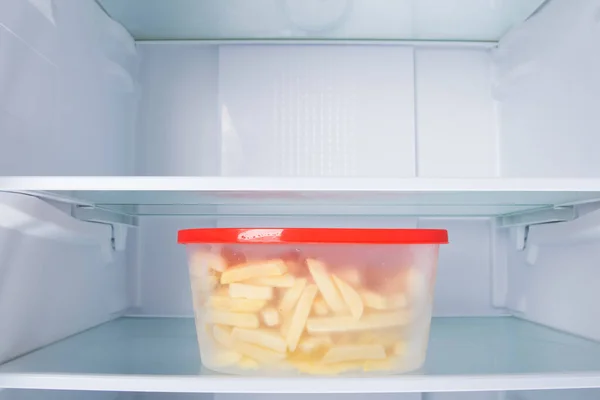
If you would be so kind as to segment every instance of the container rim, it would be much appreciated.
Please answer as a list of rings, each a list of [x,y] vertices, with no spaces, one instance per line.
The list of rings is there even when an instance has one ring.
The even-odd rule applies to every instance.
[[[178,244],[236,243],[255,244],[268,244],[279,243],[283,244],[304,243],[316,244],[321,243],[356,244],[448,244],[448,230],[438,229],[376,229],[320,228],[201,228],[197,229],[187,229],[178,231]]]

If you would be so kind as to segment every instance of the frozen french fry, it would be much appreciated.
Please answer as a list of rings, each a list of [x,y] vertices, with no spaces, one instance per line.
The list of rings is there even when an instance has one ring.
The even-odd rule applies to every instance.
[[[218,348],[219,349],[213,349],[214,353],[211,358],[211,362],[212,366],[219,367],[224,367],[232,365],[237,363],[241,360],[242,356],[240,353],[231,350]]]
[[[216,342],[226,348],[230,348],[234,345],[231,337],[231,328],[225,326],[219,325],[214,325],[212,333],[214,338]]]
[[[333,343],[331,336],[323,335],[321,336],[310,336],[302,338],[298,344],[298,348],[301,352],[306,353],[311,353],[320,349],[331,346]]]
[[[394,357],[389,357],[384,359],[379,360],[366,360],[364,363],[363,369],[365,372],[376,371],[388,371],[393,370],[397,368],[399,364],[399,360]]]
[[[388,296],[384,296],[375,292],[367,290],[362,290],[360,294],[364,304],[367,308],[371,308],[377,310],[390,310],[407,307],[408,303],[407,299],[405,295],[401,293],[393,294]]]
[[[273,327],[278,326],[280,323],[280,317],[278,312],[275,308],[271,307],[267,307],[269,308],[266,308],[260,312],[262,321],[266,326]]]
[[[273,287],[251,285],[240,283],[233,283],[229,285],[229,296],[233,298],[240,298],[262,300],[268,300],[272,299],[273,295]]]
[[[282,288],[288,288],[294,286],[295,279],[292,275],[286,274],[284,275],[263,277],[250,280],[246,283],[259,286],[268,286]]]
[[[281,361],[286,358],[286,353],[278,352],[268,349],[249,343],[241,341],[235,340],[233,344],[233,350],[242,354],[261,363],[276,363]]]
[[[348,372],[355,370],[359,370],[363,367],[361,362],[350,362],[334,364],[322,364],[317,361],[296,361],[292,363],[300,372],[307,374],[314,375],[336,375],[341,373]]]
[[[342,313],[346,311],[347,307],[332,280],[323,263],[314,259],[307,259],[306,261],[310,272],[319,290],[325,301],[332,310],[337,313]]]
[[[329,314],[329,308],[322,297],[321,296],[317,296],[317,297],[313,303],[313,313],[317,315],[318,316],[324,316],[328,314]]]
[[[282,336],[278,332],[265,329],[254,329],[234,328],[231,335],[234,341],[241,341],[260,346],[264,348],[279,352],[285,353],[286,349],[286,342]]]
[[[380,344],[384,346],[392,346],[401,339],[402,335],[402,329],[398,329],[398,327],[394,328],[386,329],[363,331],[365,332],[360,332],[358,336],[354,341],[361,344]]]
[[[287,266],[283,260],[268,260],[270,261],[248,263],[239,265],[233,268],[229,268],[223,272],[220,279],[222,284],[226,284],[264,277],[283,275],[287,270]]]
[[[306,323],[306,329],[310,334],[348,332],[388,328],[406,325],[409,321],[409,316],[407,312],[401,311],[396,311],[392,312],[386,312],[369,314],[365,315],[359,320],[354,319],[354,317],[350,316],[317,317],[309,318]]]
[[[327,364],[346,362],[350,361],[373,360],[381,360],[386,358],[385,350],[383,346],[374,344],[369,345],[350,345],[331,347],[326,353],[322,360],[322,363]]]
[[[205,317],[205,323],[233,326],[245,328],[258,328],[260,324],[257,314],[244,313],[240,313],[218,310],[207,310]]]
[[[363,313],[364,307],[361,297],[355,289],[347,283],[342,280],[335,275],[332,275],[332,278],[347,306],[350,310],[352,316],[356,319],[360,319]]]
[[[227,296],[217,295],[213,295],[208,298],[207,306],[211,308],[230,311],[237,312],[257,312],[267,305],[267,300],[261,299],[235,298]]]
[[[284,318],[283,318],[280,329],[280,332],[283,337],[287,337],[287,335],[289,328],[291,324],[291,315],[289,315]]]
[[[336,275],[355,288],[361,287],[363,284],[363,280],[361,275],[361,271],[356,268],[351,268],[347,267],[340,270],[336,272]]]
[[[290,351],[294,352],[305,328],[306,322],[310,313],[314,299],[318,291],[317,286],[311,284],[311,285],[306,286],[297,304],[290,321],[289,327],[286,333],[286,343]]]
[[[240,368],[250,370],[255,370],[259,369],[259,363],[256,361],[248,357],[244,356],[242,356],[242,357],[238,362],[237,364]]]
[[[286,291],[280,303],[278,308],[282,315],[288,315],[291,311],[298,301],[306,285],[307,281],[305,278],[300,278],[295,281],[293,286]]]

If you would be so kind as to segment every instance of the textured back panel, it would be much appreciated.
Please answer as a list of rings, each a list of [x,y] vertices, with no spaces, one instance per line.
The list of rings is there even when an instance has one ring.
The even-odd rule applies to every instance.
[[[224,46],[219,49],[219,88],[221,107],[221,171],[222,175],[270,176],[414,176],[414,116],[413,49],[397,46]]]

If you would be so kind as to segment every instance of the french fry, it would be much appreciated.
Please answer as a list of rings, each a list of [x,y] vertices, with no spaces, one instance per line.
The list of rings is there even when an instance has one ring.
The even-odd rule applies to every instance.
[[[329,314],[329,308],[321,296],[318,295],[314,302],[313,303],[313,309],[312,311],[318,316],[324,316],[328,314]]]
[[[244,281],[257,278],[282,275],[287,271],[287,267],[284,261],[280,260],[268,260],[270,261],[248,263],[237,266],[233,268],[229,268],[222,273],[220,280],[222,284],[226,284]]]
[[[219,349],[214,349],[214,354],[212,355],[210,363],[216,367],[224,367],[232,365],[238,363],[243,356],[239,353],[231,350],[218,348]]]
[[[387,357],[389,358],[378,360],[366,360],[364,363],[363,369],[365,372],[378,371],[392,371],[397,368],[398,368],[399,364],[399,360],[394,357]]]
[[[275,308],[271,307],[267,308],[266,308],[260,312],[261,314],[261,318],[264,324],[270,327],[274,327],[279,325],[280,323],[280,317],[278,312]]]
[[[280,288],[288,288],[294,286],[295,279],[292,275],[286,274],[287,275],[273,276],[263,277],[250,280],[246,283],[259,286],[268,286]]]
[[[242,356],[242,357],[238,362],[237,364],[240,368],[250,370],[255,370],[259,369],[259,363],[256,361],[248,357],[244,356]]]
[[[242,354],[261,363],[276,363],[281,361],[286,358],[286,353],[278,352],[255,345],[241,341],[235,340],[233,344],[233,350]]]
[[[333,345],[332,337],[324,335],[322,336],[309,336],[301,339],[298,344],[298,348],[301,352],[306,353],[311,353],[323,348]]]
[[[218,325],[213,325],[213,336],[216,342],[226,348],[232,348],[233,342],[231,336],[231,330],[229,327]]]
[[[229,296],[233,298],[258,299],[256,300],[268,300],[272,299],[273,295],[273,288],[265,286],[257,286],[240,283],[233,283],[229,285]]]
[[[382,330],[373,330],[361,332],[355,340],[355,342],[362,344],[379,344],[385,346],[392,346],[401,339],[402,334],[402,330],[397,328],[384,329]]]
[[[332,310],[337,313],[342,313],[347,310],[346,305],[335,286],[323,263],[314,259],[307,259],[306,261],[310,272],[319,290],[325,301]]]
[[[310,361],[296,361],[292,363],[300,372],[312,375],[336,375],[341,373],[348,372],[355,370],[360,370],[362,367],[362,363],[358,362],[350,362],[334,364],[322,364],[318,362]]]
[[[377,310],[390,310],[407,307],[408,303],[407,299],[405,295],[401,293],[391,295],[387,297],[372,291],[368,290],[364,290],[360,292],[360,295],[364,304],[367,308],[371,308]]]
[[[289,328],[291,324],[291,316],[289,315],[284,318],[280,328],[280,332],[283,337],[287,337],[287,334],[289,330]]]
[[[348,332],[388,328],[406,325],[409,321],[409,316],[407,312],[394,311],[390,312],[376,313],[364,315],[360,320],[356,320],[351,316],[317,317],[309,318],[306,323],[306,329],[310,334]]]
[[[254,329],[234,328],[232,332],[231,336],[234,341],[240,341],[260,346],[264,348],[279,352],[285,353],[286,349],[286,342],[278,332],[264,329]]]
[[[226,296],[216,295],[208,297],[207,307],[222,310],[237,312],[258,312],[267,304],[267,300],[261,299],[235,298]]]
[[[306,285],[307,281],[305,278],[296,279],[296,280],[293,286],[286,291],[279,305],[279,310],[281,314],[285,316],[289,314],[298,301]]]
[[[352,286],[342,280],[335,275],[332,275],[332,278],[347,306],[350,310],[352,316],[356,319],[360,319],[363,313],[364,307],[361,297]]]
[[[258,328],[260,324],[256,314],[240,313],[218,310],[207,310],[205,317],[205,321],[206,323],[240,327],[243,328]]]
[[[346,362],[350,361],[373,360],[381,360],[386,358],[386,355],[384,347],[380,345],[373,344],[371,345],[350,345],[331,347],[326,353],[321,362],[327,364]]]
[[[314,299],[318,291],[317,286],[311,284],[305,288],[297,304],[291,319],[289,327],[286,334],[286,343],[290,351],[295,351],[301,335],[304,330]]]

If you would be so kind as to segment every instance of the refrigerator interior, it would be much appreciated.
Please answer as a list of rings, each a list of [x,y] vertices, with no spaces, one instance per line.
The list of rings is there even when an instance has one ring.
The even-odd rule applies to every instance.
[[[267,397],[293,391],[299,397],[361,398],[368,396],[427,400],[597,398],[600,385],[600,314],[597,310],[600,249],[600,178],[598,101],[600,96],[598,0],[499,2],[494,13],[480,2],[455,0],[437,10],[431,1],[380,2],[372,8],[364,1],[331,1],[322,19],[310,19],[299,2],[255,1],[259,19],[249,17],[243,2],[176,1],[166,10],[162,1],[4,0],[0,9],[0,364],[0,399],[76,398],[127,399]],[[199,370],[185,250],[175,242],[179,228],[231,226],[431,227],[449,230],[450,244],[441,248],[435,292],[434,322],[428,360],[422,375],[375,381],[330,380],[279,382],[268,377],[236,382]]]

